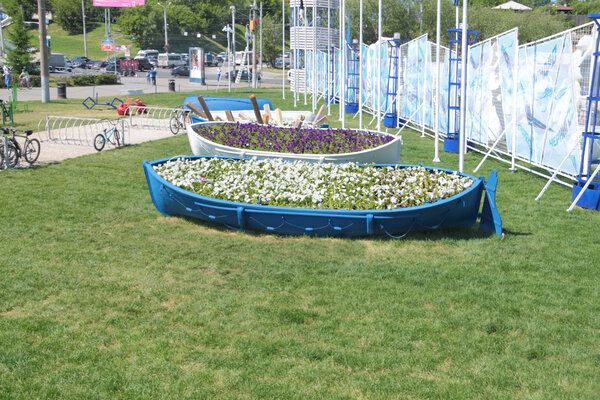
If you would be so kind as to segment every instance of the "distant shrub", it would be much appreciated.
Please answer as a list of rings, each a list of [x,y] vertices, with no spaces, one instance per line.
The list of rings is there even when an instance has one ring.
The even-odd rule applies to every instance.
[[[102,85],[117,84],[119,80],[119,76],[118,75],[105,73],[106,74],[102,74],[94,75],[95,79],[95,84],[98,85]]]

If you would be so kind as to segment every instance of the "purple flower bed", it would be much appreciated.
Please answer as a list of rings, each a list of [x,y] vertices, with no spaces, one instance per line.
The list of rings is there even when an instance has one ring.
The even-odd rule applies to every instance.
[[[372,149],[395,140],[392,136],[346,129],[287,128],[264,125],[235,123],[237,124],[230,124],[212,125],[196,127],[195,131],[204,138],[215,143],[236,148],[254,150],[301,154],[333,154],[348,153]]]

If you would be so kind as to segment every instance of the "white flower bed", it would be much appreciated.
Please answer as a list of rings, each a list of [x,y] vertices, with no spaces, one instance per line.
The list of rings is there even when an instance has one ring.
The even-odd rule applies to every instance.
[[[376,167],[368,165],[360,166],[354,163],[338,164],[313,164],[302,161],[286,162],[279,159],[253,160],[228,160],[213,158],[201,158],[196,160],[184,159],[175,159],[154,167],[155,171],[164,179],[181,188],[204,196],[229,201],[276,206],[336,209],[387,209],[416,206],[450,197],[463,191],[474,182],[471,178],[438,170],[431,170],[421,167]]]

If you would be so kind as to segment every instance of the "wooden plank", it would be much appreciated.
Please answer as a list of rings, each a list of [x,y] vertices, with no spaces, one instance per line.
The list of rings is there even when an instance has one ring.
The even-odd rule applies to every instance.
[[[304,120],[304,115],[299,115],[296,120],[293,126],[295,128],[299,128],[302,124]]]
[[[263,117],[264,124],[269,124],[269,121],[270,123],[271,118],[270,114],[265,114]]]
[[[326,115],[321,118],[321,119],[316,121],[314,124],[315,128],[316,127],[323,125],[328,120],[328,116]]]
[[[325,114],[326,110],[326,106],[327,105],[323,104],[318,111],[315,117],[314,121],[319,121]]]
[[[283,121],[282,114],[281,110],[278,107],[275,111],[275,120],[278,125],[283,125]]]
[[[273,119],[272,118],[270,107],[267,103],[265,103],[263,108],[266,116],[269,116],[269,119]]]
[[[196,105],[191,102],[189,102],[185,105],[189,108],[196,114],[201,117],[205,119],[209,119],[207,117],[202,110],[199,109]]]
[[[263,124],[263,120],[260,111],[260,109],[257,102],[255,95],[251,94],[249,97],[251,101],[253,109],[256,119],[257,123],[262,124]]]
[[[235,122],[235,118],[234,118],[232,113],[231,110],[225,110],[225,113],[228,121],[233,122]]]
[[[214,121],[214,119],[211,114],[209,109],[204,100],[202,95],[200,95],[199,97],[198,95],[198,100],[206,116],[209,121]]]
[[[251,121],[251,118],[246,115],[245,114],[240,112],[238,115],[241,120],[246,120]]]

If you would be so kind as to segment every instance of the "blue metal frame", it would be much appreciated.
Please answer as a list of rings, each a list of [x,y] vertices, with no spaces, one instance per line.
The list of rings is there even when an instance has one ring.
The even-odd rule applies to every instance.
[[[585,130],[582,132],[583,140],[583,149],[581,154],[580,169],[576,182],[573,186],[572,197],[573,202],[577,196],[586,184],[590,178],[594,167],[594,161],[599,162],[592,159],[593,150],[594,146],[600,146],[600,132],[596,132],[596,128],[598,116],[598,109],[600,98],[600,85],[599,66],[598,59],[600,55],[600,36],[597,36],[593,63],[593,73],[590,85],[589,95],[587,99],[587,104]],[[584,208],[600,210],[600,177],[596,176],[591,182],[585,192],[576,204]],[[594,20],[596,28],[600,31],[600,13],[595,14],[590,14],[588,17]]]
[[[360,65],[360,61],[358,55],[360,45],[357,43],[347,43],[347,50],[348,54],[347,61],[347,69],[346,73],[347,91],[345,112],[349,114],[355,114],[358,110],[359,83]]]
[[[461,77],[459,72],[462,58],[462,55],[459,55],[462,42],[462,29],[458,28],[448,29],[449,37],[449,47],[450,53],[448,79],[448,106],[447,136],[444,142],[444,151],[455,153],[459,153],[460,119],[460,99]],[[476,43],[479,31],[467,30],[467,44],[470,45]],[[454,119],[454,130],[451,130],[451,120]]]
[[[398,79],[400,52],[400,47],[401,41],[398,39],[392,39],[387,41],[390,48],[389,57],[389,62],[388,77],[385,110],[391,110],[384,115],[384,126],[394,128],[398,126],[397,103]]]

